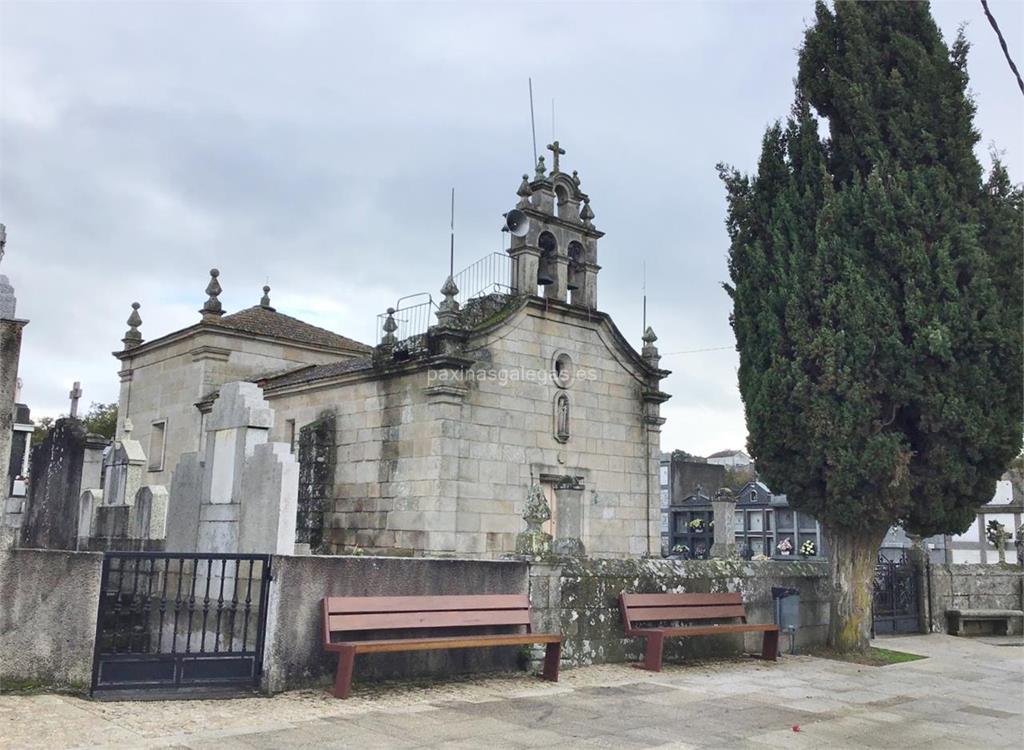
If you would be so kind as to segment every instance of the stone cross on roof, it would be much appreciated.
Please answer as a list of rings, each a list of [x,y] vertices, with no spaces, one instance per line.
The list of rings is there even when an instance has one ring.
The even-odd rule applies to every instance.
[[[566,151],[560,147],[559,141],[555,140],[552,144],[547,145],[546,149],[552,151],[553,155],[553,161],[552,174],[559,173],[559,159],[560,155],[565,155]]]
[[[79,400],[83,394],[79,381],[75,381],[72,389],[69,394],[69,397],[71,401],[70,412],[70,417],[77,418],[78,414]]]

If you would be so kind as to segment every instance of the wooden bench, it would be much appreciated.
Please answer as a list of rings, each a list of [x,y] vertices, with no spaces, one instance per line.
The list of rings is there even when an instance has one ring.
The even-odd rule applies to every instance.
[[[714,594],[639,594],[621,593],[619,601],[626,635],[647,638],[643,668],[661,672],[664,638],[719,635],[732,633],[763,632],[762,658],[777,660],[779,629],[775,624],[747,624],[745,610],[740,593]],[[720,620],[740,621],[721,624]],[[677,623],[701,623],[681,625]]]
[[[350,693],[355,654],[546,644],[543,678],[552,681],[558,680],[561,645],[560,634],[532,633],[529,600],[527,595],[454,595],[450,596],[329,597],[322,599],[323,627],[323,645],[325,650],[338,652],[339,657],[334,690],[335,697],[346,698]],[[352,639],[350,634],[384,631],[404,631],[427,630],[436,633],[411,637],[389,637],[371,640]],[[491,634],[474,634],[465,630],[482,627],[507,629],[511,632]],[[332,640],[332,634],[341,633],[341,640]]]

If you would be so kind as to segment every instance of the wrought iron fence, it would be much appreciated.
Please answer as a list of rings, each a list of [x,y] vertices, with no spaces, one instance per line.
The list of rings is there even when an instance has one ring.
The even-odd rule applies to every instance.
[[[508,254],[495,252],[481,258],[459,272],[454,277],[455,284],[460,290],[455,300],[462,304],[473,298],[489,294],[507,294],[511,292],[512,284],[512,259]]]
[[[393,332],[398,344],[395,349],[411,352],[419,351],[426,348],[426,333],[429,327],[434,324],[437,305],[428,293],[423,293],[402,298],[399,303],[403,300],[419,297],[426,297],[426,301],[403,307],[397,305],[392,314],[397,329]],[[385,333],[384,327],[390,313],[385,312],[377,316],[378,345],[382,343]]]
[[[187,686],[253,686],[262,670],[262,657],[271,571],[269,555],[244,555],[136,552],[107,552],[103,562],[93,670],[92,691],[123,689],[179,688]]]
[[[491,294],[510,294],[512,290],[513,263],[511,257],[504,253],[495,252],[481,258],[455,274],[453,278],[459,290],[455,300],[463,305],[473,299]],[[435,314],[438,308],[430,293],[424,292],[400,298],[394,307],[392,315],[397,326],[394,335],[398,343],[396,350],[412,353],[426,349],[426,334],[430,326],[436,323]],[[377,345],[381,343],[386,333],[384,329],[389,313],[377,314]],[[418,303],[403,306],[403,301],[426,297]]]

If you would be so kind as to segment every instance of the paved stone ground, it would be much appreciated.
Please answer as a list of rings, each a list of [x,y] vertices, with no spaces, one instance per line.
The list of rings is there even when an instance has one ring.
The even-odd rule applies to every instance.
[[[496,676],[451,684],[361,686],[349,701],[336,701],[323,691],[295,691],[271,698],[196,701],[96,702],[59,695],[0,696],[0,748],[155,748],[230,750],[282,750],[346,748],[564,748],[899,748],[1020,748],[1024,739],[1024,642],[1003,639],[971,640],[936,635],[879,639],[878,646],[927,655],[928,659],[883,667],[871,667],[805,656],[785,657],[775,664],[742,660],[688,666],[671,665],[658,675],[621,664],[566,670],[557,686],[525,675]]]

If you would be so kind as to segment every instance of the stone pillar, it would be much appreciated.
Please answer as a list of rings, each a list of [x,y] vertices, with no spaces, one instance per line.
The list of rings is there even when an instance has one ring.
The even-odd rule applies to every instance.
[[[15,397],[17,387],[18,371],[23,329],[28,321],[16,319],[16,296],[7,276],[0,274],[0,510],[6,517],[8,490],[8,472],[13,432]],[[6,230],[4,225],[0,223],[0,263],[6,250]],[[20,498],[18,503],[19,509],[21,504]]]
[[[57,421],[44,440],[31,450],[31,479],[21,531],[20,547],[31,548],[72,550],[77,548],[81,480],[87,435],[83,422],[73,418],[64,418]]]
[[[554,490],[557,512],[555,536],[552,546],[553,552],[558,555],[575,556],[585,556],[585,548],[582,541],[583,531],[583,491],[581,487],[571,486],[560,487],[556,486]]]
[[[545,287],[544,294],[545,298],[565,302],[567,298],[568,270],[568,265],[569,261],[567,256],[559,254],[554,259],[554,282]]]
[[[23,328],[28,322],[2,317],[4,313],[0,309],[0,477],[2,481],[0,488],[0,510],[7,511],[6,504],[8,493],[8,485],[7,481],[13,434],[14,404]],[[4,302],[2,285],[6,282],[6,277],[0,276],[0,303]],[[20,497],[17,502],[19,510],[21,506]],[[13,305],[10,313],[13,315]]]
[[[916,581],[917,597],[917,610],[920,616],[919,625],[919,632],[926,634],[930,632],[931,614],[929,610],[927,593],[928,587],[929,554],[923,537],[907,533],[907,536],[911,544],[907,554],[914,567],[914,573]]]
[[[735,513],[736,499],[728,488],[721,488],[712,500],[714,530],[713,542],[710,552],[710,557],[715,558],[733,559],[739,557],[738,548],[735,542]]]
[[[523,244],[517,245],[516,241],[522,238],[513,238],[513,246],[508,252],[512,259],[512,279],[513,291],[518,294],[527,295],[535,295],[537,288],[537,279],[539,267],[540,255],[539,248]]]
[[[593,309],[597,309],[597,277],[600,266],[594,263],[585,263],[581,274],[582,280],[582,286],[574,295],[574,304]]]

